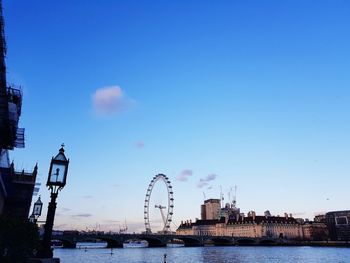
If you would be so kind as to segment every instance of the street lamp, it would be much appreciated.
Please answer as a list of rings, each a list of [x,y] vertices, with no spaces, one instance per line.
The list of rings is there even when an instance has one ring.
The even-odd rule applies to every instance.
[[[42,212],[42,208],[43,204],[41,200],[41,199],[40,195],[38,199],[34,204],[33,207],[33,211],[31,216],[29,217],[29,221],[33,223],[36,223],[38,218],[39,218]]]
[[[35,217],[33,213],[29,218],[29,222],[35,224]]]
[[[48,173],[47,186],[51,192],[51,200],[49,204],[48,209],[46,221],[44,229],[43,246],[41,253],[39,253],[41,258],[52,258],[53,255],[51,247],[51,240],[55,214],[56,206],[57,205],[56,200],[59,191],[65,186],[68,169],[69,161],[66,157],[64,153],[64,144],[62,144],[58,154],[53,158],[51,160],[50,168]]]

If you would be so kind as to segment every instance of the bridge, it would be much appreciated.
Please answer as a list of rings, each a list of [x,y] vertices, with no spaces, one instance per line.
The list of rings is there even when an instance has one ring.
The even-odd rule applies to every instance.
[[[248,245],[281,245],[289,243],[288,241],[280,239],[266,238],[252,238],[224,236],[188,235],[162,234],[128,234],[98,233],[94,234],[80,233],[75,234],[69,234],[53,235],[51,239],[61,241],[64,248],[76,248],[77,242],[91,242],[102,241],[106,242],[108,248],[123,248],[123,243],[132,240],[144,240],[148,242],[148,247],[165,247],[169,243],[173,241],[182,241],[185,247],[192,247],[208,245],[221,246]]]

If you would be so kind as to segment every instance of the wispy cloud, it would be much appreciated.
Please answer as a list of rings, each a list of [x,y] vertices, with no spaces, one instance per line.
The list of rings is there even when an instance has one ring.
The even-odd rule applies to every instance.
[[[103,222],[108,223],[118,223],[121,221],[117,220],[103,220]]]
[[[83,213],[79,214],[71,215],[72,218],[82,218],[91,217],[92,215],[88,213]]]
[[[62,207],[58,209],[59,211],[64,213],[65,212],[71,211],[71,209]]]
[[[210,183],[207,183],[216,179],[218,175],[214,174],[210,174],[204,178],[201,178],[198,184],[197,185],[198,188],[203,188],[203,187],[208,185]]]
[[[131,100],[126,97],[122,89],[118,86],[110,86],[97,89],[92,96],[93,105],[95,113],[99,116],[109,116],[114,114],[119,113],[129,108],[131,104]]]
[[[144,141],[140,141],[136,142],[136,147],[140,149],[144,148],[145,146],[145,145]]]
[[[193,171],[189,169],[186,169],[182,171],[176,178],[176,180],[184,182],[188,180],[189,177],[193,175]]]

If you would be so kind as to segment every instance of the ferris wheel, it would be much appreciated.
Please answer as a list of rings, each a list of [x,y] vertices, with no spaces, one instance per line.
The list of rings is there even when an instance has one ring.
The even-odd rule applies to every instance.
[[[162,233],[166,233],[170,232],[170,225],[172,221],[173,209],[174,207],[173,202],[174,200],[173,195],[173,191],[170,180],[169,179],[166,175],[162,174],[157,174],[159,175],[154,176],[149,185],[147,189],[144,206],[144,220],[146,231],[146,233],[152,233],[151,227],[150,224],[150,214],[149,216],[150,203],[152,191],[155,185],[158,181],[162,181],[165,185],[167,190],[168,202],[167,212],[165,216],[164,210],[167,208],[166,207],[161,205],[162,204],[156,205],[155,204],[155,208],[159,209],[162,217],[163,225]]]

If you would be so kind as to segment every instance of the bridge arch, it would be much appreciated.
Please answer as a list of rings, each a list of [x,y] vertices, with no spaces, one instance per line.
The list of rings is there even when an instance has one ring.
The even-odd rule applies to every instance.
[[[119,239],[115,238],[107,237],[100,237],[99,239],[103,241],[107,242],[107,248],[123,248],[123,246],[124,240]]]
[[[216,246],[230,246],[234,245],[234,241],[233,238],[217,237],[213,236],[215,237],[210,238],[210,239],[214,244]]]
[[[263,239],[259,241],[259,244],[262,245],[270,246],[271,245],[275,245],[277,244],[276,240],[272,239]]]
[[[52,240],[57,240],[61,242],[62,242],[62,244],[63,248],[76,248],[76,244],[77,244],[76,240],[63,238],[57,237],[56,237]]]
[[[203,246],[204,244],[202,240],[198,238],[197,239],[194,235],[194,237],[183,237],[179,236],[181,237],[175,237],[178,239],[183,241],[184,242],[184,246],[187,247],[196,247]]]
[[[251,238],[240,238],[236,240],[236,244],[239,245],[254,245],[256,244],[256,240]]]
[[[165,247],[167,244],[167,240],[155,237],[151,237],[151,236],[149,237],[142,237],[141,240],[144,240],[148,242],[148,247]]]

